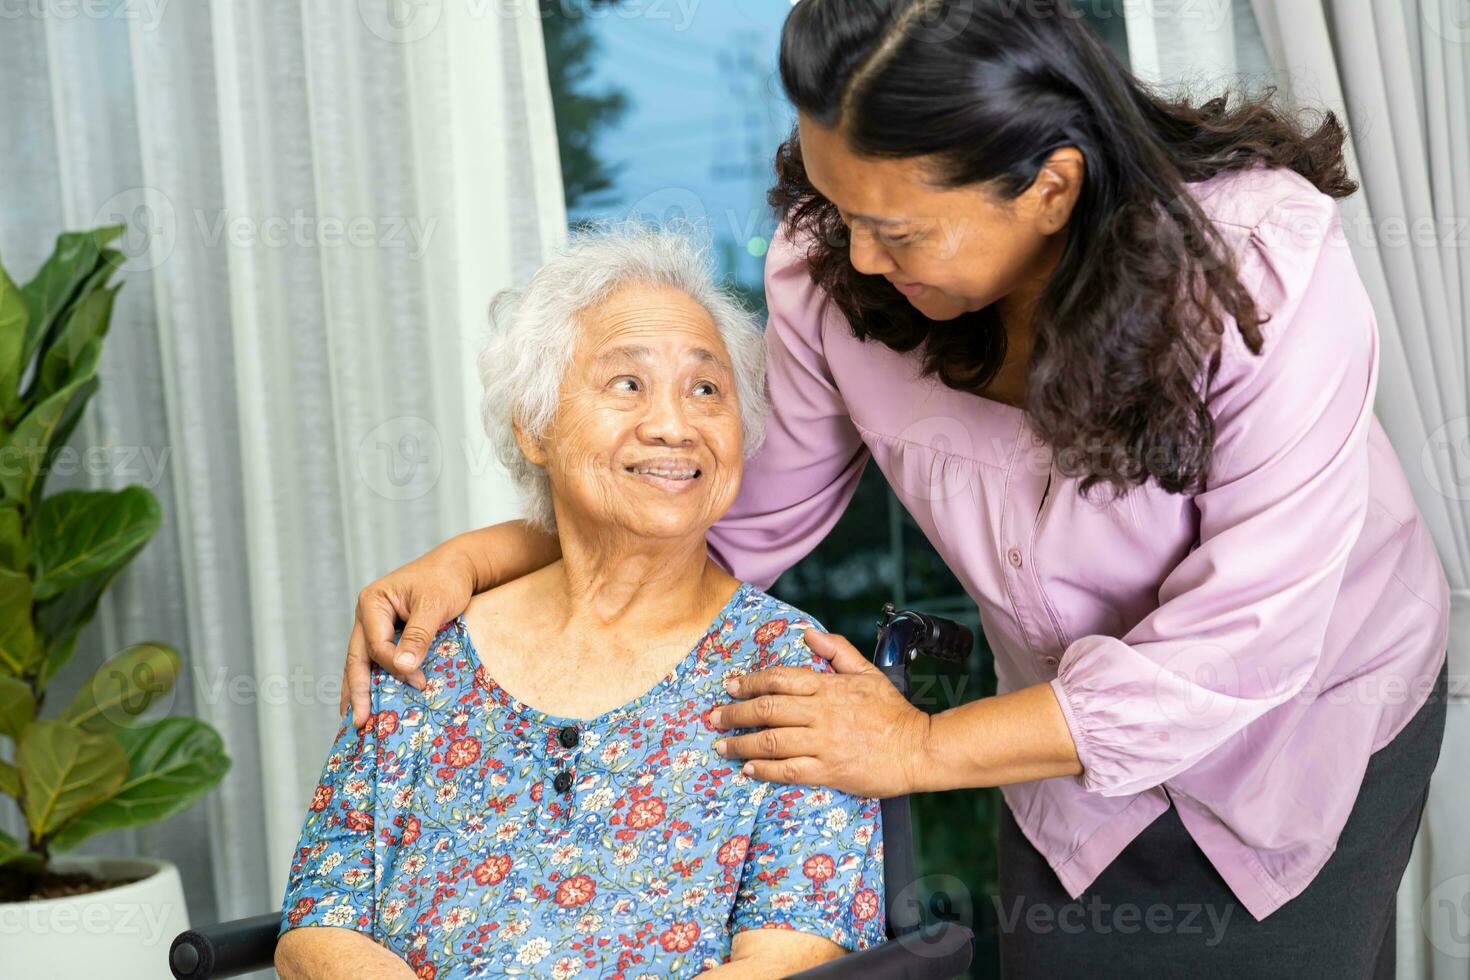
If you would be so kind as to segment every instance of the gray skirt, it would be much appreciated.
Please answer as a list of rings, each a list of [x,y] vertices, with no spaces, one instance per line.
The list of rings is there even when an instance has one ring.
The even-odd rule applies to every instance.
[[[1043,857],[1020,832],[1007,806],[1000,806],[999,861],[1001,976],[1007,980],[1067,978],[1245,978],[1272,977],[1392,980],[1394,976],[1396,895],[1427,798],[1430,777],[1438,760],[1446,716],[1447,664],[1426,702],[1392,741],[1370,756],[1361,788],[1334,853],[1303,892],[1258,923],[1241,904],[1170,807],[1129,844],[1080,897],[1072,901]],[[1027,928],[1028,914],[1046,929]]]

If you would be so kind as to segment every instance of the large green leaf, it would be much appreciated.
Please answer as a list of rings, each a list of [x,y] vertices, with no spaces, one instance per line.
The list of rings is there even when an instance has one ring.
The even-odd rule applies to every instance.
[[[0,418],[12,418],[18,398],[19,384],[25,365],[22,355],[27,331],[28,313],[21,291],[0,266]]]
[[[100,832],[164,819],[183,810],[220,781],[231,765],[219,736],[212,728],[196,719],[173,717],[116,732],[116,738],[125,747],[128,763],[128,778],[110,797],[92,806],[59,830],[52,843],[59,849],[69,848],[84,839]]]
[[[162,521],[162,510],[153,494],[139,485],[115,491],[66,491],[43,499],[36,511],[33,526],[36,600],[47,600],[93,576],[104,575],[126,564],[156,532]]]
[[[27,392],[28,398],[41,399],[67,386],[72,379],[74,370],[78,365],[95,364],[99,357],[102,340],[107,330],[116,293],[121,289],[121,285],[110,288],[97,289],[82,297],[71,309],[52,342],[44,352],[32,391]]]
[[[81,627],[77,626],[63,632],[59,637],[44,640],[38,636],[38,645],[43,646],[46,652],[42,662],[40,672],[36,679],[38,690],[44,692],[50,681],[70,659],[75,649]]]
[[[20,796],[20,783],[18,770],[13,765],[0,761],[0,792],[15,798]]]
[[[18,738],[24,729],[35,717],[37,707],[30,685],[16,677],[0,674],[0,734],[6,735],[12,738]]]
[[[47,335],[43,336],[39,345],[33,353],[32,362],[44,362],[50,351],[67,328],[65,324],[70,318],[70,312],[81,306],[85,300],[95,292],[105,289],[113,275],[126,260],[126,255],[114,249],[104,247],[99,254],[99,260],[91,273],[76,290],[72,296],[68,308],[57,317],[56,324]],[[105,318],[101,325],[101,335],[105,335],[108,323]],[[38,375],[31,380],[33,389],[39,379]]]
[[[28,568],[30,559],[30,545],[25,533],[20,512],[14,505],[0,504],[0,567],[14,571],[24,571]]]
[[[143,643],[126,648],[103,664],[77,694],[60,719],[89,732],[104,733],[130,725],[138,719],[155,697],[171,689],[179,674],[180,660],[177,651],[159,644]]]
[[[22,292],[29,314],[21,358],[22,363],[28,362],[82,284],[88,281],[104,258],[105,246],[122,234],[125,226],[117,225],[84,232],[65,233],[59,236],[55,250],[33,279],[23,287]]]
[[[34,669],[40,650],[32,627],[31,612],[33,601],[32,585],[28,576],[23,572],[0,569],[0,669],[13,676],[28,676]]]
[[[71,396],[53,432],[39,472],[35,477],[31,492],[31,508],[39,508],[47,479],[53,468],[53,460],[64,447],[71,434],[79,422],[86,404],[100,386],[99,380],[94,376],[85,380],[78,386],[69,388]]]
[[[87,579],[49,600],[35,604],[35,620],[42,646],[53,652],[58,650],[60,642],[89,623],[95,614],[101,596],[125,566],[120,564],[107,572]]]
[[[33,407],[16,425],[0,451],[0,491],[8,498],[15,501],[27,499],[37,474],[47,459],[52,442],[75,394],[93,379],[100,347],[88,346],[84,354],[84,362],[75,366],[73,379],[66,387],[49,395]]]
[[[45,720],[30,725],[20,742],[16,758],[24,794],[24,810],[32,835],[38,838],[47,837],[77,814],[116,792],[126,779],[128,762],[124,749],[113,737],[90,734],[61,721]]]

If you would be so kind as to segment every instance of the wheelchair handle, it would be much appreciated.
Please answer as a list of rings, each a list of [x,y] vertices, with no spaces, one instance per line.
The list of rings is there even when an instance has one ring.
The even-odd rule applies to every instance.
[[[910,610],[898,611],[891,601],[883,605],[883,619],[879,621],[873,662],[903,696],[912,703],[909,687],[908,668],[920,651],[950,662],[964,662],[973,644],[973,635],[969,629],[951,620]],[[913,844],[912,814],[907,795],[880,799],[884,844],[885,909],[888,934],[895,940],[914,935],[925,926],[923,912],[912,893],[917,876]]]
[[[973,645],[973,634],[968,628],[952,620],[910,610],[897,610],[891,601],[883,606],[874,658],[875,665],[882,669],[911,663],[919,652],[953,663],[961,663],[967,658]]]

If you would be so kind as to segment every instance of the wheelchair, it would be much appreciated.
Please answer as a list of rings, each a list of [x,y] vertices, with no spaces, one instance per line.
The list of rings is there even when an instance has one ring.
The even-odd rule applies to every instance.
[[[968,970],[977,946],[973,931],[960,923],[929,916],[917,897],[910,803],[905,795],[881,800],[882,831],[885,844],[884,872],[887,942],[839,957],[793,976],[799,980],[850,978],[857,980],[921,980],[956,977]],[[169,956],[170,969],[177,980],[207,980],[234,976],[272,966],[282,915],[278,911],[185,931],[172,940]],[[967,659],[974,640],[969,629],[951,620],[910,610],[896,610],[892,602],[884,605],[872,661],[905,696],[912,698],[907,669],[919,652],[957,664]]]

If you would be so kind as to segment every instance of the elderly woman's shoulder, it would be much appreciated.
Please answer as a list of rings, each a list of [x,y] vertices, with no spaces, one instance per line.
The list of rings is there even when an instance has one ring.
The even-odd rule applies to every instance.
[[[458,615],[440,625],[428,643],[420,668],[425,677],[426,687],[425,692],[419,692],[409,684],[400,681],[387,671],[374,664],[372,674],[374,693],[384,699],[395,698],[416,701],[433,694],[454,694],[462,685],[473,677],[480,663],[478,654],[474,649],[462,616]],[[401,633],[395,632],[394,643],[398,642]]]
[[[804,643],[803,635],[807,629],[825,630],[823,624],[814,616],[762,590],[752,588],[747,622],[753,626],[752,633],[761,661],[768,666],[806,666],[819,671],[831,671],[831,666],[826,660],[812,652]]]

